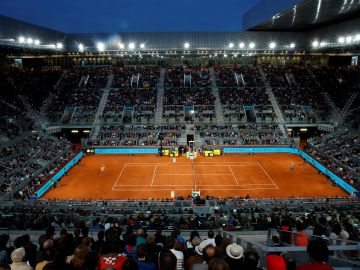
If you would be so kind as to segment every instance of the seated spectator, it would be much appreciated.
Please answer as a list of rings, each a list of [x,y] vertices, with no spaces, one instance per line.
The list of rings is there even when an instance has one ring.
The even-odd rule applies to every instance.
[[[10,263],[9,250],[6,245],[7,245],[9,238],[9,236],[5,234],[1,234],[3,235],[0,235],[0,265],[5,265]]]
[[[201,241],[200,237],[196,236],[192,238],[191,242],[186,242],[186,246],[187,246],[185,250],[185,260],[194,255],[195,255],[196,252],[195,251],[196,246],[198,246],[201,242]],[[189,241],[188,239],[187,241]]]
[[[148,260],[147,255],[146,245],[145,244],[141,244],[137,247],[136,260],[139,270],[154,270],[156,269],[155,264]]]
[[[165,241],[165,249],[170,251],[171,252],[176,256],[177,260],[177,270],[181,270],[184,269],[184,255],[182,252],[175,249],[176,245],[176,239],[172,236],[168,236]]]
[[[177,259],[175,255],[171,252],[170,251],[166,251],[162,253],[161,252],[159,259],[159,270],[176,270],[177,268]]]
[[[284,259],[281,256],[277,255],[268,255],[266,258],[266,266],[267,270],[287,270],[286,264]]]
[[[120,249],[120,242],[117,240],[113,240],[108,246],[108,253],[100,257],[99,264],[99,270],[104,270],[108,268],[112,268],[117,270],[121,270],[124,263],[127,259],[127,257],[120,254],[119,255]]]
[[[244,253],[244,269],[249,270],[262,270],[261,266],[260,268],[259,265],[259,254],[255,251],[254,251],[249,250]]]
[[[226,263],[227,262],[221,259],[215,258],[211,260],[209,264],[209,270],[228,270],[230,269],[228,264]]]
[[[40,254],[37,255],[39,261],[36,265],[35,270],[41,270],[49,263],[53,261],[54,251],[53,244],[54,244],[52,239],[49,239],[45,241],[43,245],[43,248]]]
[[[14,250],[11,254],[11,256],[12,264],[10,265],[11,269],[12,270],[32,270],[34,269],[30,266],[28,264],[25,258],[25,249],[22,247]]]
[[[216,251],[215,247],[211,246],[212,245],[208,245],[204,248],[203,253],[203,263],[200,263],[194,264],[192,269],[195,270],[208,270],[208,265],[213,258],[216,258]]]
[[[309,240],[307,235],[304,231],[303,233],[304,227],[304,226],[302,222],[297,222],[296,225],[296,231],[297,229],[296,236],[295,245],[298,246],[307,246],[309,242]],[[292,236],[293,237],[294,237],[293,233]]]
[[[208,246],[209,245],[210,245],[214,247],[216,246],[215,241],[214,234],[214,230],[213,232],[212,230],[208,232],[208,239],[205,240]]]
[[[146,245],[148,258],[156,267],[157,270],[158,268],[158,261],[159,255],[162,250],[162,248],[161,246],[156,244],[156,239],[155,235],[149,235],[147,236]]]
[[[230,270],[236,270],[243,269],[244,265],[243,254],[244,256],[244,251],[243,247],[235,243],[232,243],[226,247],[226,255],[225,260],[229,266]]]
[[[310,262],[309,264],[299,265],[296,270],[329,270],[334,269],[327,264],[327,263],[329,256],[330,253],[328,248],[324,241],[320,240],[311,240],[307,246],[307,250]]]
[[[190,257],[187,262],[187,269],[192,270],[194,265],[203,263],[204,259],[203,256],[203,252],[205,248],[207,245],[206,241],[201,241],[200,244],[195,247],[195,254]]]
[[[86,269],[85,264],[85,258],[89,251],[89,249],[85,244],[81,244],[77,247],[76,247],[73,259],[72,259],[71,263],[74,267],[77,270],[84,270]]]

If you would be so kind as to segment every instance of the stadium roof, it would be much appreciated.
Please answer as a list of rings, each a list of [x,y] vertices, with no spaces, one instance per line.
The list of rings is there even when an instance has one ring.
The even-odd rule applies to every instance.
[[[257,21],[256,25],[254,19],[257,15],[259,8],[263,9],[274,4],[274,0],[262,0],[260,3],[246,13],[244,17],[244,26],[247,30],[258,31],[306,31],[315,29],[319,27],[333,24],[352,19],[360,16],[360,2],[352,0],[308,0],[298,1],[290,0],[286,1],[288,5],[292,4],[293,5],[277,13],[275,12],[267,18],[262,21]],[[281,6],[277,2],[277,7]],[[283,3],[282,7],[286,7]],[[278,0],[281,2],[284,0]]]

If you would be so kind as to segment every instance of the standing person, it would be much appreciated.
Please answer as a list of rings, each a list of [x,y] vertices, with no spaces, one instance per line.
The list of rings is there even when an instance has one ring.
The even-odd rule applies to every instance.
[[[106,170],[105,164],[102,164],[100,168],[100,176],[106,175],[105,174],[105,168]]]
[[[295,167],[295,163],[293,162],[291,162],[290,165],[290,171],[293,172],[294,172]]]

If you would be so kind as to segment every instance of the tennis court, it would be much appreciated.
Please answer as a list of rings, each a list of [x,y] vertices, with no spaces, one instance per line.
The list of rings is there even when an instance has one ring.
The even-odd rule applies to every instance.
[[[96,155],[86,156],[81,160],[80,164],[75,166],[69,171],[69,175],[62,178],[59,187],[51,189],[44,197],[48,199],[156,199],[169,198],[173,195],[186,197],[194,191],[200,191],[202,196],[210,195],[220,197],[249,196],[253,198],[320,197],[347,196],[347,193],[340,188],[332,185],[326,177],[317,173],[317,170],[310,165],[304,163],[301,157],[292,154],[282,153],[275,154],[258,154],[254,155],[236,154],[210,158],[200,156],[193,161],[182,157],[177,158],[175,163],[170,157],[159,157],[152,155],[137,155],[133,156],[121,155]],[[106,167],[105,174],[100,176],[100,168],[103,163]],[[293,173],[290,169],[291,162],[295,162],[295,169]]]

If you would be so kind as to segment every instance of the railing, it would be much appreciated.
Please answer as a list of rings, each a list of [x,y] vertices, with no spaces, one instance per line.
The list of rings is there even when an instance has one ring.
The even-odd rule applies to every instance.
[[[259,255],[263,266],[265,259],[266,255],[270,252],[291,252],[293,257],[297,257],[296,262],[298,264],[302,264],[307,262],[306,259],[304,261],[304,257],[306,250],[306,246],[296,246],[292,244],[281,246],[270,246],[271,241],[271,236],[276,233],[276,234],[283,233],[290,233],[293,237],[291,238],[295,241],[297,233],[293,232],[284,231],[273,229],[269,229],[266,237],[262,237],[257,243],[255,240],[256,237],[248,237],[251,239],[244,239],[244,237],[230,232],[222,231],[221,233],[223,237],[228,237],[231,241],[240,245],[246,249],[256,250]],[[338,266],[360,266],[360,262],[353,260],[347,256],[343,256],[342,252],[347,251],[359,251],[358,242],[343,240],[345,241],[340,243],[339,242],[333,243],[329,242],[328,248],[333,254],[331,257],[331,264]],[[320,237],[313,235],[309,235],[309,239],[316,239]],[[260,241],[264,238],[265,242]],[[321,240],[325,240],[322,237]]]

